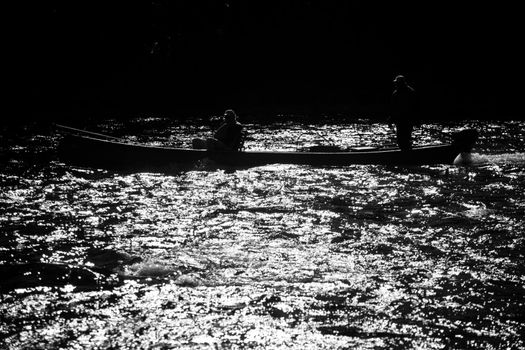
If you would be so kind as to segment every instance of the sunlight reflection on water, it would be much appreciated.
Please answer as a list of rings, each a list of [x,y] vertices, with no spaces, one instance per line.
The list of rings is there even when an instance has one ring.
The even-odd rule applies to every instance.
[[[518,335],[524,331],[523,247],[524,197],[523,124],[486,124],[475,156],[483,161],[478,167],[430,166],[418,167],[356,166],[320,168],[290,165],[270,165],[247,169],[225,170],[203,164],[194,169],[166,174],[142,173],[112,173],[101,170],[74,168],[54,161],[25,169],[24,160],[2,167],[1,263],[19,263],[17,269],[5,270],[0,328],[8,346],[15,349],[45,344],[50,347],[200,348],[210,346],[228,347],[336,348],[340,347],[419,348],[519,347],[524,345]],[[246,149],[291,150],[329,141],[346,147],[394,142],[393,136],[385,125],[368,123],[311,125],[287,123],[266,127],[251,124]],[[152,144],[187,145],[193,137],[209,134],[206,128],[153,119],[126,123],[104,122],[99,128]],[[446,140],[437,125],[427,125],[416,132],[418,143],[431,144]],[[513,136],[503,143],[493,136],[503,133]],[[31,142],[16,147],[16,152],[32,148]]]

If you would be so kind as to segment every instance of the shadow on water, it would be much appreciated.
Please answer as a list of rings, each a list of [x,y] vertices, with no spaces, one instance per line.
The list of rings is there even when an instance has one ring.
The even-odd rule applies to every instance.
[[[87,179],[92,179],[120,175],[124,176],[143,173],[156,174],[170,176],[178,176],[190,171],[195,172],[206,172],[223,171],[227,173],[234,173],[237,171],[247,170],[253,167],[247,166],[230,166],[220,164],[208,159],[205,159],[192,163],[181,164],[173,163],[167,166],[152,166],[148,165],[144,166],[133,165],[129,166],[105,164],[104,165],[96,164],[90,164],[85,162],[67,163],[57,163],[59,166],[66,167],[68,171],[79,177],[83,177]]]

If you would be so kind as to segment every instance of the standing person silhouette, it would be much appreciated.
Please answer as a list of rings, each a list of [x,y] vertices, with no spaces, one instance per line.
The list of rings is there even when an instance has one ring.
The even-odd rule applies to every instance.
[[[395,89],[392,95],[391,104],[391,115],[388,122],[395,124],[397,141],[398,145],[401,150],[410,150],[412,146],[411,134],[416,123],[416,114],[417,100],[415,90],[407,84],[405,77],[402,75],[397,75],[393,81]]]

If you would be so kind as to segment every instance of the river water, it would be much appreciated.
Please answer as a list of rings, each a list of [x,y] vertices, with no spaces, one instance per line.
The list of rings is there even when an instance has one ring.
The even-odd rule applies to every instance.
[[[163,173],[126,173],[68,166],[56,160],[53,153],[60,137],[33,125],[2,130],[0,179],[0,269],[1,273],[0,348],[17,349],[237,349],[246,348],[311,349],[447,349],[525,349],[524,229],[525,225],[525,122],[473,122],[444,125],[425,124],[414,133],[418,144],[432,144],[448,140],[446,135],[461,127],[475,127],[481,134],[473,153],[474,164],[468,167],[449,165],[403,167],[371,165],[316,167],[292,165],[269,165],[251,168],[226,169],[205,161],[185,169],[174,167]],[[306,124],[303,120],[283,117],[283,123],[247,125],[250,132],[245,149],[291,150],[320,143],[333,143],[344,146],[393,144],[393,135],[386,125],[365,121]],[[127,120],[103,120],[86,125],[91,129],[142,142],[159,145],[186,146],[193,137],[209,135],[209,128],[198,123],[185,123],[153,117]]]

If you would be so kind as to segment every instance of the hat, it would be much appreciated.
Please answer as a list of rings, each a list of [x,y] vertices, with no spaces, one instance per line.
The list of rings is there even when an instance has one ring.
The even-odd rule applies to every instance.
[[[395,83],[404,83],[406,81],[404,76],[402,75],[397,75],[393,81]]]
[[[226,117],[230,116],[237,117],[235,113],[232,109],[229,109],[224,112],[224,116]]]

